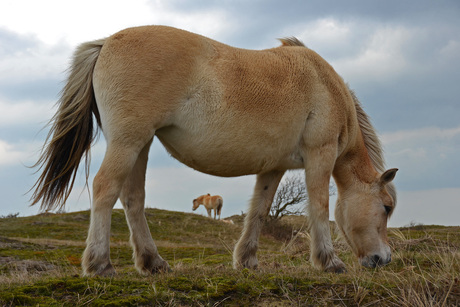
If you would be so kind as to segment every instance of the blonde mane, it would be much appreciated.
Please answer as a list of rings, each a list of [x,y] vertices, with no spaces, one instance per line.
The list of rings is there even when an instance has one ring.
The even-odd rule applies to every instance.
[[[353,90],[352,91],[349,87],[349,91],[352,97],[354,102],[357,115],[358,122],[361,130],[364,142],[366,148],[371,161],[376,170],[380,173],[382,173],[386,171],[385,162],[383,156],[383,151],[381,143],[368,115],[363,109],[360,102],[357,97]],[[396,206],[396,191],[395,187],[393,183],[389,183],[387,186],[387,190],[390,195],[393,199]]]
[[[303,42],[298,39],[295,37],[289,37],[285,38],[282,38],[278,39],[282,44],[282,46],[295,46],[306,47]]]

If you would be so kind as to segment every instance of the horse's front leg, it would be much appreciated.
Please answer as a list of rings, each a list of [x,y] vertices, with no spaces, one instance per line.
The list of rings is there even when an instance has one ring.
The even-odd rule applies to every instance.
[[[212,218],[211,211],[211,209],[206,208],[208,214],[208,218]]]
[[[285,171],[273,171],[266,173],[257,175],[257,179],[249,209],[244,222],[244,228],[241,236],[235,247],[233,257],[233,264],[234,268],[257,268],[258,262],[256,254],[258,247],[258,242],[261,228],[270,210],[273,198],[276,192],[279,183]]]
[[[314,266],[326,271],[340,273],[345,271],[345,265],[335,254],[331,238],[329,220],[329,185],[337,150],[335,145],[325,146],[307,150],[305,161],[306,184],[309,197],[309,201],[307,209],[309,230],[311,239],[311,244],[310,259]]]
[[[134,253],[133,255],[136,269],[142,274],[146,274],[169,270],[169,265],[159,254],[150,232],[145,215],[144,209],[145,195],[145,177],[147,164],[148,154],[151,143],[151,140],[142,150],[131,173],[124,183],[120,197],[122,203],[124,208],[128,225],[131,233],[130,240]]]

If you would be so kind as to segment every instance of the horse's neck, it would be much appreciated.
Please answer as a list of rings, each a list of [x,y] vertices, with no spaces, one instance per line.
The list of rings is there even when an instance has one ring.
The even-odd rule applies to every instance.
[[[338,190],[347,190],[353,186],[356,185],[364,184],[373,182],[376,178],[377,172],[372,163],[365,145],[360,135],[354,146],[344,153],[337,159],[333,174]]]

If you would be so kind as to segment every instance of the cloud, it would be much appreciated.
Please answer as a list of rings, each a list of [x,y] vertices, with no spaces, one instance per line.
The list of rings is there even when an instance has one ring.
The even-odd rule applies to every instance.
[[[20,114],[8,112],[22,109],[26,114],[37,108],[44,108],[38,104],[45,104],[51,101],[55,101],[62,85],[61,81],[65,78],[64,72],[66,68],[71,51],[69,45],[47,45],[39,40],[33,35],[23,35],[0,28],[0,107],[2,111],[0,115],[0,126],[3,126],[15,120],[15,119],[22,123]],[[45,113],[39,112],[34,115],[37,118]],[[37,105],[35,108],[33,104]]]
[[[153,23],[152,12],[144,0],[121,1],[117,0],[110,0],[92,1],[88,0],[74,1],[44,0],[39,2],[33,1],[27,1],[27,8],[22,1],[11,1],[3,7],[0,13],[1,24],[7,25],[9,29],[21,34],[27,34],[34,33],[40,41],[51,45],[63,40],[72,46],[82,42],[107,36],[125,27],[136,25]]]
[[[20,160],[21,156],[23,156],[23,153],[18,151],[14,149],[12,145],[7,143],[7,142],[0,140],[0,165],[6,164],[10,164],[12,162],[17,162],[18,158]]]
[[[407,71],[409,64],[408,59],[404,54],[404,46],[413,34],[409,30],[402,27],[387,27],[383,28],[377,28],[367,39],[359,53],[351,57],[335,60],[334,63],[337,68],[348,80],[365,79],[371,82],[377,82],[391,79],[400,75]]]
[[[4,46],[0,48],[0,80],[2,83],[6,82],[10,83],[13,81],[17,82],[19,81],[43,78],[59,75],[64,71],[63,64],[67,62],[71,50],[70,46],[59,42],[55,42],[48,44],[40,40],[37,34],[22,34],[0,27],[0,46]]]
[[[35,157],[31,153],[35,151],[38,147],[38,143],[28,143],[30,142],[22,143],[10,143],[0,139],[0,168],[4,168],[4,167],[13,165],[18,166],[24,166],[24,164],[32,163]]]
[[[458,61],[460,52],[460,41],[452,39],[448,41],[446,45],[441,48],[439,52],[440,56],[447,61],[456,60]]]
[[[389,145],[398,144],[408,144],[408,142],[421,142],[443,141],[448,141],[454,139],[460,135],[460,126],[448,129],[442,129],[438,127],[427,127],[420,129],[402,131],[390,133],[383,134],[381,137],[383,142]]]
[[[351,82],[388,82],[400,78],[427,72],[439,65],[439,61],[445,61],[446,56],[454,58],[458,56],[457,50],[460,46],[455,40],[450,39],[450,33],[442,33],[433,46],[433,35],[436,35],[436,29],[427,28],[425,24],[407,25],[401,21],[388,24],[365,18],[342,19],[335,17],[327,17],[306,23],[294,24],[291,29],[304,29],[298,35],[306,44],[328,60],[345,79]]]
[[[223,33],[227,31],[231,28],[230,19],[226,12],[221,8],[209,6],[199,10],[195,9],[183,10],[177,9],[184,5],[182,2],[177,8],[168,1],[156,1],[150,6],[153,13],[153,18],[156,24],[172,26],[210,37],[216,37],[223,36]]]
[[[425,190],[409,191],[402,191],[398,192],[398,205],[392,217],[389,222],[389,227],[399,227],[415,223],[420,223],[426,225],[450,225],[452,226],[459,225],[457,212],[460,205],[460,187],[455,188],[446,188]]]
[[[385,147],[387,162],[387,166],[400,168],[396,181],[399,187],[406,190],[427,189],[433,189],[445,187],[459,187],[457,172],[460,168],[460,162],[458,158],[460,155],[460,126],[444,129],[437,127],[428,127],[420,129],[408,130],[382,134],[381,139]]]
[[[18,127],[22,126],[23,127],[32,123],[38,125],[44,125],[47,119],[51,118],[54,113],[51,103],[47,104],[42,103],[38,104],[33,101],[6,102],[0,99],[0,128],[9,128]]]
[[[42,42],[51,45],[61,42],[74,46],[83,42],[108,36],[125,28],[135,26],[154,24],[162,24],[175,26],[205,34],[214,35],[218,32],[228,28],[226,15],[222,10],[217,8],[191,11],[179,11],[169,5],[168,1],[157,1],[133,0],[128,2],[117,0],[103,0],[97,1],[85,0],[66,2],[55,0],[44,0],[39,2],[27,1],[27,10],[21,2],[11,2],[0,11],[0,25],[7,26],[9,30],[25,35],[34,35]]]
[[[288,36],[296,36],[304,42],[306,46],[318,52],[327,60],[341,57],[347,54],[352,54],[358,51],[359,46],[353,43],[353,39],[355,28],[356,28],[354,22],[341,20],[331,17],[321,18],[305,23],[295,24],[287,28],[283,31]],[[336,47],[340,45],[340,49]]]

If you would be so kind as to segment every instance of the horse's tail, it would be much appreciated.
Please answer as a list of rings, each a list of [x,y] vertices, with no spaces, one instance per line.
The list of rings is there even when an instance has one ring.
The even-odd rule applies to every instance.
[[[43,171],[34,186],[35,190],[31,198],[32,205],[42,201],[40,210],[51,210],[63,207],[73,187],[76,175],[81,159],[85,154],[85,161],[86,179],[88,179],[89,171],[89,151],[92,143],[97,133],[97,126],[93,128],[93,113],[100,127],[100,118],[95,99],[92,81],[93,71],[101,49],[105,40],[98,40],[80,45],[75,52],[66,85],[63,89],[58,104],[58,110],[51,120],[52,125],[40,157],[34,166]]]
[[[221,215],[221,211],[223,206],[223,200],[224,199],[220,198],[218,200],[217,210],[217,214],[220,216]]]

